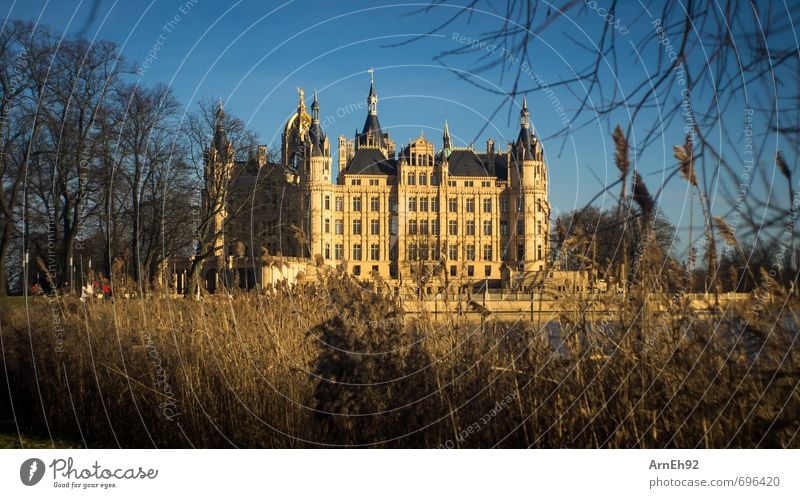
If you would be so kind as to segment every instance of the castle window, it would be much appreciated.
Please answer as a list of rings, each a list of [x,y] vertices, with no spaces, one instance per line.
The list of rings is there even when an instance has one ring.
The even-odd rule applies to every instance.
[[[370,256],[373,261],[376,261],[380,260],[380,249],[379,244],[371,244],[370,249]]]
[[[449,180],[448,182],[448,186],[452,187],[456,187],[457,186],[457,182],[454,180]]]
[[[419,258],[420,260],[424,260],[428,259],[428,255],[429,255],[428,251],[428,247],[427,243],[423,243],[420,245],[419,254]]]
[[[415,177],[414,173],[408,173],[407,178],[407,184],[410,185],[414,185],[415,183]]]
[[[524,244],[518,244],[517,249],[517,260],[521,260],[520,261],[524,259]]]
[[[343,198],[341,197],[336,197],[335,200],[335,210],[340,212],[343,211]]]
[[[492,224],[491,220],[484,220],[483,223],[483,234],[486,235],[492,235]]]
[[[468,220],[466,223],[466,235],[475,235],[475,224],[474,220]]]
[[[537,247],[537,259],[541,260],[542,258],[542,247],[543,246],[539,245]]]
[[[517,225],[517,235],[524,235],[524,220],[520,219],[518,219],[517,222],[516,227]]]
[[[450,275],[451,277],[455,277],[457,274],[456,266],[455,265],[451,265],[450,268]]]
[[[409,197],[408,200],[408,211],[413,212],[417,211],[417,198],[415,197]]]
[[[324,198],[324,209],[326,210],[330,210],[330,197],[329,195],[325,195]]]
[[[448,231],[449,235],[453,235],[454,236],[458,234],[458,224],[457,220],[449,220],[448,223]]]
[[[343,220],[335,220],[335,233],[340,235],[343,234]]]
[[[465,208],[466,212],[471,213],[475,212],[475,203],[474,198],[467,198],[465,201]]]
[[[416,220],[409,220],[408,223],[408,234],[411,235],[416,235],[417,233],[417,224]]]
[[[508,235],[508,222],[505,220],[501,220],[500,223],[500,235]]]
[[[359,179],[352,179],[351,181],[351,185],[358,186],[362,185],[361,184],[361,180]]]
[[[353,211],[361,211],[361,196],[357,196],[352,199]]]
[[[537,221],[537,234],[540,235],[543,233],[542,230],[542,223],[541,221]]]
[[[425,173],[421,173],[419,176],[419,185],[427,185],[427,177]]]
[[[330,232],[330,219],[327,219],[327,217],[324,221],[324,233],[329,234]]]
[[[353,273],[355,276],[359,276],[361,273],[361,269],[360,265],[354,265],[353,268]]]
[[[428,235],[428,231],[429,225],[428,220],[422,220],[421,219],[419,229],[420,227],[420,234],[423,235]]]
[[[324,259],[330,259],[330,244],[328,243],[325,244],[324,255]]]
[[[436,197],[431,197],[430,201],[431,211],[433,212],[437,212],[439,211],[439,207],[438,198]]]
[[[361,244],[353,244],[352,251],[352,259],[358,261],[360,261],[362,256],[362,248]]]
[[[457,260],[458,258],[458,247],[455,243],[448,246],[448,255],[449,259],[453,260]]]
[[[380,231],[380,221],[378,220],[371,220],[370,223],[371,234],[374,235],[379,235]]]
[[[380,180],[378,179],[370,179],[369,181],[369,185],[372,186],[379,186],[380,184]]]
[[[475,259],[475,246],[472,244],[467,244],[465,250],[466,248],[466,259],[471,261]]]
[[[352,230],[352,234],[356,235],[360,235],[362,232],[362,226],[361,221],[360,219],[357,219],[353,220]]]
[[[503,213],[507,213],[508,211],[508,199],[505,197],[501,197],[500,202],[500,212]]]
[[[472,265],[468,265],[467,268],[467,273],[468,277],[473,277],[474,275],[474,266]]]
[[[492,245],[490,244],[485,244],[483,250],[483,259],[488,261],[492,260]]]
[[[492,266],[490,265],[486,265],[485,268],[485,277],[490,277],[492,273]]]
[[[433,173],[432,175],[431,173],[430,184],[433,186],[438,186],[439,184],[439,178],[437,174]]]
[[[379,197],[375,196],[370,198],[370,203],[371,211],[376,212],[380,211],[380,201]]]
[[[432,220],[431,221],[431,234],[436,235],[440,234],[439,233],[439,221],[436,219]]]
[[[336,260],[342,260],[343,258],[343,244],[335,244],[334,251],[334,255]]]
[[[488,197],[483,199],[483,212],[487,213],[491,213],[492,211],[492,199]]]
[[[465,181],[464,183],[464,187],[472,187],[474,186],[474,182],[471,180],[469,181]]]
[[[413,261],[418,259],[417,258],[417,248],[416,244],[411,243],[413,244],[409,244],[408,251],[408,259]]]
[[[491,187],[491,181],[482,181],[481,184],[482,187]]]
[[[458,207],[457,199],[453,197],[448,200],[448,208],[449,212],[457,212],[457,205]]]
[[[426,197],[421,197],[419,200],[420,211],[425,212],[429,211],[428,210],[428,198]]]

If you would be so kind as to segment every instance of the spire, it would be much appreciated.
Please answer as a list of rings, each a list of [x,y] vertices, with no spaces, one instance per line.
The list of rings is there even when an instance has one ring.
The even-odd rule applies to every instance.
[[[218,152],[222,153],[226,151],[228,141],[226,135],[224,128],[224,120],[225,116],[223,108],[222,98],[220,96],[218,107],[215,116],[215,122],[214,145]]]
[[[319,116],[319,110],[320,108],[316,90],[314,90],[312,106],[312,122],[309,131],[309,136],[311,143],[311,156],[324,156],[322,146],[324,142],[325,138],[321,128]]]
[[[312,108],[312,121],[320,122],[319,121],[319,104],[317,96],[317,92],[315,88],[313,95],[313,100],[311,108]]]
[[[530,123],[529,112],[527,106],[527,101],[526,96],[523,96],[522,108],[520,112],[520,123],[522,128],[530,128]]]
[[[374,86],[374,70],[371,66],[368,71],[370,75],[370,89],[367,101],[370,116],[371,115],[377,115],[377,97]]]
[[[367,99],[368,107],[368,114],[363,128],[361,133],[357,135],[357,146],[385,147],[386,143],[377,115],[377,96],[374,87],[374,69],[370,67],[368,71],[370,75],[371,84],[370,85],[370,91]]]
[[[533,145],[534,139],[530,123],[530,118],[528,109],[526,96],[523,97],[522,107],[520,113],[520,130],[517,141],[517,148],[519,155],[518,157],[524,160],[533,159]]]
[[[215,114],[215,128],[220,130],[223,126],[224,121],[224,117],[223,102],[220,96],[217,110]]]
[[[452,148],[450,134],[447,120],[445,119],[444,125],[443,136],[443,148],[446,149],[450,149]]]

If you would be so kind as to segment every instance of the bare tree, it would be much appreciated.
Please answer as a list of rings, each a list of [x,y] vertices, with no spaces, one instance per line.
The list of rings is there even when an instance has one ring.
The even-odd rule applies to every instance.
[[[196,228],[196,249],[189,272],[189,284],[187,288],[187,295],[192,296],[200,290],[200,278],[205,262],[223,247],[221,243],[225,225],[217,222],[221,214],[225,213],[226,217],[236,217],[239,213],[229,211],[228,193],[231,185],[242,172],[241,164],[247,161],[253,154],[257,147],[257,136],[246,128],[242,120],[223,111],[221,99],[216,110],[210,100],[206,99],[198,103],[199,109],[188,116],[182,129],[185,135],[190,163],[194,168],[197,185],[204,201],[200,203]],[[231,168],[222,167],[230,162],[234,163]],[[218,262],[218,269],[223,266],[225,262]],[[245,208],[240,204],[239,209]]]

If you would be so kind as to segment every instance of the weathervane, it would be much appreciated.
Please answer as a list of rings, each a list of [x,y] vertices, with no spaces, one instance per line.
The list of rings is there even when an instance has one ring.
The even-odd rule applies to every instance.
[[[370,67],[368,70],[369,75],[370,73],[370,77],[371,83],[374,83],[374,71],[373,67]]]

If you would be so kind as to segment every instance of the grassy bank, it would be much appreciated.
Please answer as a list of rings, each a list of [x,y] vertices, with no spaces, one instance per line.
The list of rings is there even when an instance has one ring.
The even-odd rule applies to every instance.
[[[315,447],[323,445],[362,445],[386,447],[800,447],[799,357],[791,332],[774,323],[777,310],[765,309],[748,324],[759,354],[746,354],[744,342],[719,333],[720,322],[689,320],[679,313],[649,316],[620,301],[619,329],[613,333],[586,333],[582,312],[560,317],[570,331],[558,355],[544,334],[527,323],[433,324],[424,318],[405,319],[392,300],[364,290],[342,276],[324,283],[266,296],[253,294],[192,300],[122,300],[88,303],[40,298],[25,307],[4,307],[0,319],[4,362],[0,417],[19,420],[21,426],[92,446],[125,447]],[[727,312],[719,321],[729,321],[748,312],[744,309]]]

